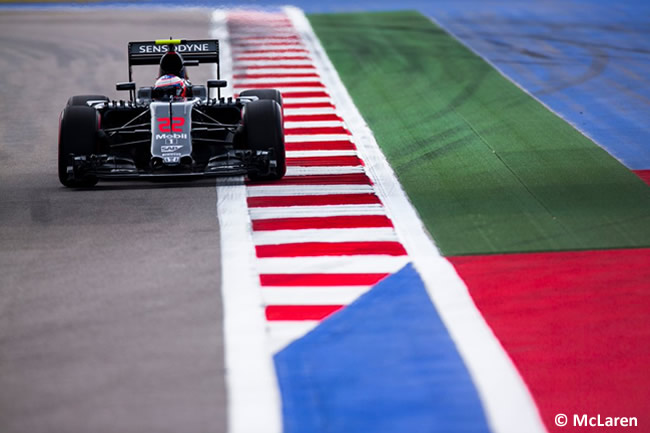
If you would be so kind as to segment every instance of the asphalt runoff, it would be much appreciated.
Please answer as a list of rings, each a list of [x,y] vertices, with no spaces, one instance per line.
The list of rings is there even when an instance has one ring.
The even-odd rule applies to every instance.
[[[72,190],[60,186],[57,176],[58,116],[70,95],[102,93],[112,98],[127,98],[128,94],[114,91],[116,81],[127,81],[127,41],[174,37],[209,38],[210,12],[203,10],[154,11],[143,8],[118,10],[0,11],[0,274],[0,428],[4,433],[108,432],[225,432],[227,424],[220,289],[220,259],[215,180],[182,183],[102,182],[93,190]],[[155,68],[135,72],[138,85],[152,85]],[[192,80],[199,84],[210,76],[211,68],[190,70]]]

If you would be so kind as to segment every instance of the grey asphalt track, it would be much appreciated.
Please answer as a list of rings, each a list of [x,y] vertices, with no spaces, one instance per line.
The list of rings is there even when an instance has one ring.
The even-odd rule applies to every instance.
[[[59,184],[56,171],[58,116],[69,95],[99,92],[113,98],[128,97],[113,90],[115,81],[127,81],[126,43],[130,40],[173,37],[198,38],[209,37],[210,13],[202,10],[158,12],[140,10],[0,11],[0,433],[149,432],[225,432],[226,416],[220,288],[220,257],[214,180],[169,184],[101,182],[94,190],[68,190]],[[190,71],[193,82],[203,82],[212,71],[194,68]],[[153,83],[154,71],[136,75],[140,85]]]

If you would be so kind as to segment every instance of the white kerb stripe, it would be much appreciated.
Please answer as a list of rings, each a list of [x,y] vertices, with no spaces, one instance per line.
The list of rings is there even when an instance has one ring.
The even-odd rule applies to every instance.
[[[270,77],[252,78],[246,78],[245,81],[237,80],[234,81],[234,85],[241,87],[246,86],[252,86],[261,84],[274,83],[289,83],[318,82],[320,78],[311,76],[299,77],[278,77],[268,76]]]
[[[286,158],[316,157],[341,156],[357,156],[357,150],[319,150],[317,151],[286,151]]]
[[[304,45],[302,43],[295,41],[257,41],[259,42],[251,41],[239,41],[232,44],[233,49],[236,49],[236,52],[239,52],[251,50],[277,50],[284,49],[293,50],[304,49]],[[282,45],[273,45],[280,43]]]
[[[324,107],[320,108],[284,108],[284,116],[295,115],[308,115],[331,114],[336,114],[336,109],[333,107]]]
[[[263,219],[310,217],[353,216],[364,215],[385,215],[386,211],[382,205],[341,205],[309,206],[277,207],[255,208],[248,209],[252,220]]]
[[[257,46],[246,46],[248,47],[233,46],[233,53],[235,56],[244,55],[257,55],[264,56],[268,55],[291,56],[309,55],[308,51],[305,50],[304,46],[289,47],[281,46],[269,46],[265,47]]]
[[[262,297],[265,305],[346,305],[351,303],[372,288],[372,286],[348,286],[344,287],[262,287]]]
[[[319,166],[305,167],[295,166],[287,167],[286,176],[291,176],[323,175],[340,175],[349,174],[364,173],[364,167],[359,165],[360,166],[342,166],[338,167],[334,166]]]
[[[258,36],[250,35],[247,36],[242,34],[244,32],[238,32],[234,35],[231,35],[231,40],[235,42],[248,42],[252,43],[256,41],[270,41],[279,42],[297,40],[301,40],[300,36],[295,32],[289,35],[280,35],[269,32],[264,33],[260,32]]]
[[[355,256],[328,256],[306,257],[274,258],[257,258],[256,263],[257,270],[261,274],[271,274],[284,273],[291,274],[314,273],[322,273],[326,270],[331,270],[336,269],[337,273],[392,273],[396,272],[406,265],[409,261],[408,256],[368,255],[357,255]]]
[[[340,79],[304,15],[298,8],[286,7],[286,11],[313,54],[322,79],[331,91],[336,104],[357,140],[360,153],[395,225],[399,236],[423,279],[429,295],[464,360],[481,398],[489,424],[496,433],[540,433],[546,431],[532,397],[516,368],[474,304],[465,285],[449,262],[441,256],[426,231],[366,124]]]
[[[293,129],[308,128],[331,127],[344,127],[345,125],[343,121],[335,120],[320,121],[308,120],[304,120],[300,121],[285,121],[284,124],[285,129],[291,128]]]
[[[283,97],[283,104],[297,104],[320,103],[324,103],[322,104],[332,103],[331,97],[327,96],[318,96],[300,97],[296,97],[286,93]],[[321,91],[325,91],[322,88]]]
[[[257,231],[253,233],[253,241],[255,245],[267,245],[291,243],[314,242],[345,242],[378,241],[397,241],[397,235],[392,227],[381,227],[379,228],[357,228],[335,229],[313,229],[291,230]]]
[[[325,92],[328,90],[323,87],[289,87],[275,86],[274,88],[282,93],[291,92]],[[242,90],[255,88],[254,84],[250,86],[236,85],[232,85],[236,92]]]
[[[241,69],[247,66],[260,66],[271,65],[279,67],[285,66],[298,65],[311,65],[314,63],[310,60],[286,60],[282,59],[274,60],[256,60],[236,59],[235,61],[237,69]]]
[[[345,134],[318,134],[302,135],[295,134],[297,135],[285,135],[285,143],[298,143],[303,142],[326,141],[354,141],[353,136]]]
[[[262,30],[254,29],[246,29],[240,24],[239,28],[237,28],[235,32],[231,33],[234,40],[241,40],[241,38],[255,38],[265,39],[280,38],[292,38],[298,35],[292,30],[279,31],[281,30],[272,27],[266,27]],[[261,23],[253,21],[249,21],[251,28],[252,26],[259,27],[264,27]]]
[[[310,64],[308,68],[273,68],[253,69],[241,66],[242,65],[233,65],[234,69],[232,74],[254,74],[258,75],[263,74],[313,74],[317,72],[314,66]]]
[[[253,186],[249,185],[246,190],[248,197],[277,196],[289,196],[312,195],[347,194],[353,194],[374,193],[374,188],[370,185],[281,185]]]

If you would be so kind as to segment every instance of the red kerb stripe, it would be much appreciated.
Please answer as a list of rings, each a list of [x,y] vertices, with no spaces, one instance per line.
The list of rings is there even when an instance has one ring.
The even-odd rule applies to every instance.
[[[327,97],[331,96],[326,92],[322,91],[316,91],[294,92],[290,91],[288,92],[282,92],[283,98],[304,98],[323,97]],[[285,103],[285,108],[289,108]]]
[[[339,274],[334,273],[330,274],[326,273],[324,274],[260,274],[260,282],[262,286],[269,287],[277,286],[292,287],[299,287],[306,286],[310,287],[333,286],[370,286],[374,285],[390,274],[386,273],[376,273],[354,274],[355,273]]]
[[[285,128],[284,132],[285,136],[288,135],[312,135],[335,134],[340,134],[351,135],[349,130],[342,126],[332,126],[330,127],[317,127],[295,128]]]
[[[336,108],[333,104],[329,102],[286,102],[286,100],[283,104],[284,109],[295,108]]]
[[[233,77],[235,79],[256,79],[279,78],[318,78],[319,76],[318,74],[309,72],[310,73],[280,73],[258,74],[234,74]]]
[[[351,156],[333,156],[311,157],[305,157],[287,158],[287,166],[317,167],[324,166],[359,166],[363,165],[363,161],[356,156],[349,155]]]
[[[270,219],[260,219],[252,221],[252,227],[254,231],[290,230],[311,229],[324,229],[357,228],[392,227],[393,225],[390,219],[384,215],[361,215],[359,216],[343,216],[321,217],[284,218]]]
[[[242,40],[246,41],[257,40],[261,41],[282,40],[299,40],[299,35],[271,36],[258,36],[252,35],[254,36],[247,36],[235,37],[231,39],[232,42]]]
[[[375,194],[369,193],[363,194],[345,194],[294,196],[279,196],[247,197],[248,206],[253,208],[258,207],[297,206],[314,206],[337,205],[374,204],[381,204],[380,200]]]
[[[289,142],[285,143],[285,147],[287,151],[321,150],[356,150],[355,144],[350,141],[342,140],[337,141],[317,141],[293,142]]]
[[[335,113],[325,113],[323,114],[319,114],[307,115],[309,114],[301,115],[290,115],[284,116],[284,120],[293,122],[308,121],[342,121],[343,119]]]
[[[276,64],[256,65],[249,65],[243,66],[247,70],[274,69],[311,69],[315,70],[315,67],[313,65],[307,64],[298,65],[281,63]],[[243,67],[235,64],[235,69],[240,69]]]
[[[240,61],[255,61],[276,60],[312,60],[306,56],[239,56],[234,59],[235,62]]]
[[[303,48],[273,48],[269,49],[249,49],[239,50],[234,54],[239,55],[259,54],[282,53],[308,53],[308,51]]]
[[[266,318],[270,321],[290,321],[313,320],[321,320],[344,307],[341,305],[319,305],[315,306],[289,305],[273,305],[266,307]]]
[[[273,181],[247,181],[246,184],[253,186],[268,186],[289,185],[342,185],[351,184],[356,185],[360,184],[367,185],[371,185],[372,182],[365,173],[352,173],[350,174],[324,175],[288,176],[284,176],[281,180]]]
[[[257,42],[235,43],[234,42],[233,46],[245,48],[249,47],[272,46],[294,46],[299,43],[289,40],[288,41],[278,42],[263,42],[265,41]]]
[[[304,257],[327,256],[371,255],[380,255],[401,256],[406,255],[405,249],[399,242],[389,241],[378,241],[374,242],[316,242],[292,243],[273,245],[260,245],[256,246],[256,253],[259,258],[282,257]]]
[[[319,82],[281,82],[261,83],[239,82],[235,82],[233,85],[234,88],[282,88],[303,87],[308,88],[312,87],[317,88],[325,88],[324,84]]]

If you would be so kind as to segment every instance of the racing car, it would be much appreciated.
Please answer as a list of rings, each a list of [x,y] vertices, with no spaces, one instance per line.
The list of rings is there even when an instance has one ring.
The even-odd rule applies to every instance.
[[[166,39],[128,43],[128,82],[116,83],[116,90],[129,92],[129,99],[117,101],[102,95],[79,95],[71,97],[60,115],[58,169],[59,180],[65,187],[87,187],[95,185],[99,179],[149,179],[175,177],[191,177],[246,175],[252,180],[276,180],[282,178],[286,170],[281,93],[273,89],[254,89],[243,91],[235,98],[221,96],[221,89],[228,84],[220,78],[219,55],[219,41],[214,39],[198,40]],[[217,79],[208,80],[206,85],[192,85],[188,78],[187,68],[205,63],[217,65]],[[160,69],[154,86],[136,88],[133,78],[133,66],[158,64]]]

